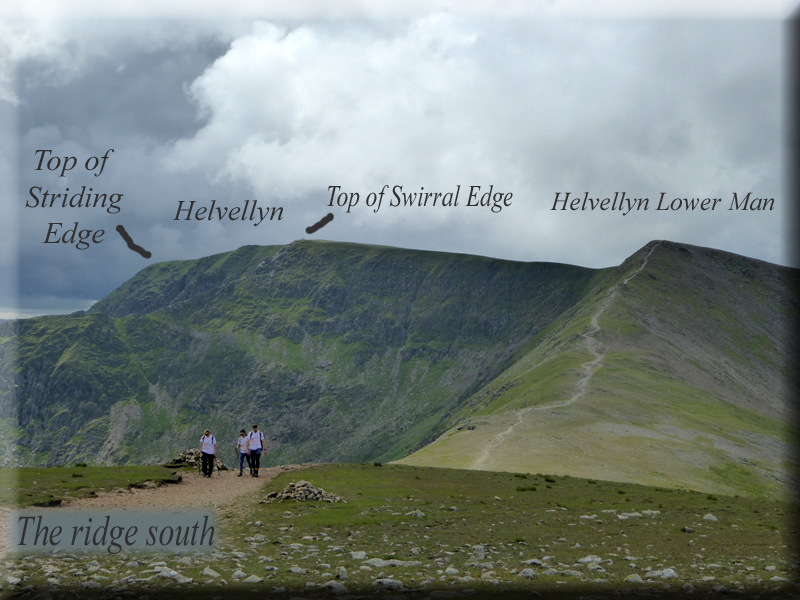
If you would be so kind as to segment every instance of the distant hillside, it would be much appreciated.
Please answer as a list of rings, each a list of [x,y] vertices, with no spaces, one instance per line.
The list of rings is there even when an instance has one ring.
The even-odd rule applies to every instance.
[[[238,430],[257,420],[268,436],[268,463],[393,460],[412,454],[404,462],[489,469],[574,473],[603,478],[762,494],[789,483],[790,461],[784,456],[793,433],[787,424],[791,395],[784,385],[789,366],[785,335],[797,306],[788,286],[797,280],[797,271],[721,252],[666,242],[652,242],[616,268],[598,270],[548,263],[522,263],[471,256],[319,241],[299,241],[286,246],[250,247],[197,260],[152,264],[85,313],[0,323],[0,428],[9,442],[2,451],[7,464],[61,464],[81,459],[102,464],[162,461],[194,441],[207,426],[220,438],[223,460]]]
[[[109,463],[162,461],[178,449],[192,444],[204,427],[212,427],[223,440],[257,419],[269,435],[270,462],[395,459],[419,447],[420,441],[473,387],[486,383],[503,371],[514,350],[535,336],[586,292],[597,271],[564,265],[502,261],[472,256],[324,242],[299,241],[284,247],[250,247],[198,260],[156,264],[147,268],[84,314],[29,319],[0,326],[3,357],[17,347],[18,363],[0,357],[4,382],[3,409],[9,425],[18,424],[18,447],[11,460],[25,464],[57,464],[78,459]]]
[[[798,310],[797,271],[723,252],[667,242],[649,243],[559,318],[535,342],[516,354],[514,364],[463,402],[448,418],[449,431],[401,463],[532,472],[550,472],[731,493],[779,493],[784,485],[798,492],[796,434],[791,411],[796,410],[797,390],[789,389],[790,370],[797,363],[789,360],[789,334]]]

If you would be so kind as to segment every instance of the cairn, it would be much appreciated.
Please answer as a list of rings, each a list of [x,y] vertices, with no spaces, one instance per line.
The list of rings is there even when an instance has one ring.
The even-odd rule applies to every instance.
[[[315,487],[309,482],[302,480],[296,483],[291,483],[280,492],[270,492],[260,503],[265,503],[280,502],[285,500],[289,500],[298,502],[311,501],[319,501],[332,503],[338,502],[346,503],[346,500],[337,495],[326,492],[324,489]]]
[[[199,468],[201,464],[201,450],[196,448],[181,451],[178,456],[172,459],[167,463],[164,466],[168,468],[176,468],[188,466],[194,468]],[[215,458],[215,468],[220,471],[226,471],[230,469],[218,458]]]

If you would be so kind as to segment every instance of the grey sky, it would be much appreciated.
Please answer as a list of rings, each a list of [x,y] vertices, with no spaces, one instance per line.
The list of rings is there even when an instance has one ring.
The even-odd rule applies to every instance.
[[[782,189],[782,26],[779,20],[605,20],[463,18],[439,10],[406,18],[203,21],[92,21],[4,23],[0,72],[0,120],[3,124],[4,167],[17,177],[2,202],[4,269],[19,273],[18,300],[7,285],[0,302],[0,318],[83,309],[152,262],[200,257],[250,244],[281,244],[307,237],[486,255],[514,260],[563,262],[592,267],[616,265],[653,238],[713,247],[785,265],[786,192]],[[246,199],[285,209],[281,222],[174,221],[179,200],[207,207],[213,198],[220,206],[243,206]],[[71,195],[85,185],[101,193],[123,193],[116,215],[99,208],[25,208],[31,186]],[[556,192],[605,197],[618,192],[651,198],[647,212],[551,211]],[[365,195],[399,184],[407,191],[448,192],[461,185],[459,207],[389,207],[390,189],[378,213],[364,206]],[[50,222],[77,223],[80,229],[105,229],[104,241],[82,251],[69,244],[43,244]],[[714,212],[655,212],[661,191],[668,197],[720,197],[723,201]],[[514,194],[510,206],[495,214],[486,207],[465,207],[470,184]],[[78,158],[78,166],[64,177],[36,169],[38,148]],[[775,198],[775,210],[763,213],[727,211],[733,192]],[[328,205],[331,184],[359,193],[362,199],[350,214]],[[120,223],[153,257],[148,261],[129,250],[114,229]],[[100,178],[82,169],[84,161],[114,148]],[[304,230],[330,211],[335,220],[313,236]]]

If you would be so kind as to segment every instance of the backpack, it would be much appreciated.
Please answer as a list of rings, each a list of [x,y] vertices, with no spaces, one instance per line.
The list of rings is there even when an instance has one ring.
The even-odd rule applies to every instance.
[[[249,432],[247,437],[248,441],[248,447],[250,446],[249,442],[253,440],[256,436],[252,435],[257,432],[257,438],[259,442],[261,447],[263,447],[263,442],[265,438],[265,437],[262,431],[254,432],[250,431],[252,432]]]

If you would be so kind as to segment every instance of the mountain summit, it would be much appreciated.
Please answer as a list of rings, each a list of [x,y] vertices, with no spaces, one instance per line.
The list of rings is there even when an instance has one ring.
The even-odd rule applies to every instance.
[[[3,450],[6,464],[52,465],[81,460],[107,464],[159,462],[191,444],[207,426],[223,442],[255,419],[267,431],[267,463],[396,460],[414,464],[555,473],[760,495],[791,485],[791,391],[787,389],[789,323],[798,306],[790,291],[798,271],[723,252],[662,241],[651,242],[618,267],[598,270],[550,263],[522,263],[474,256],[304,240],[284,246],[250,247],[196,260],[151,264],[84,314],[43,317],[0,324],[0,417],[11,442]]]

